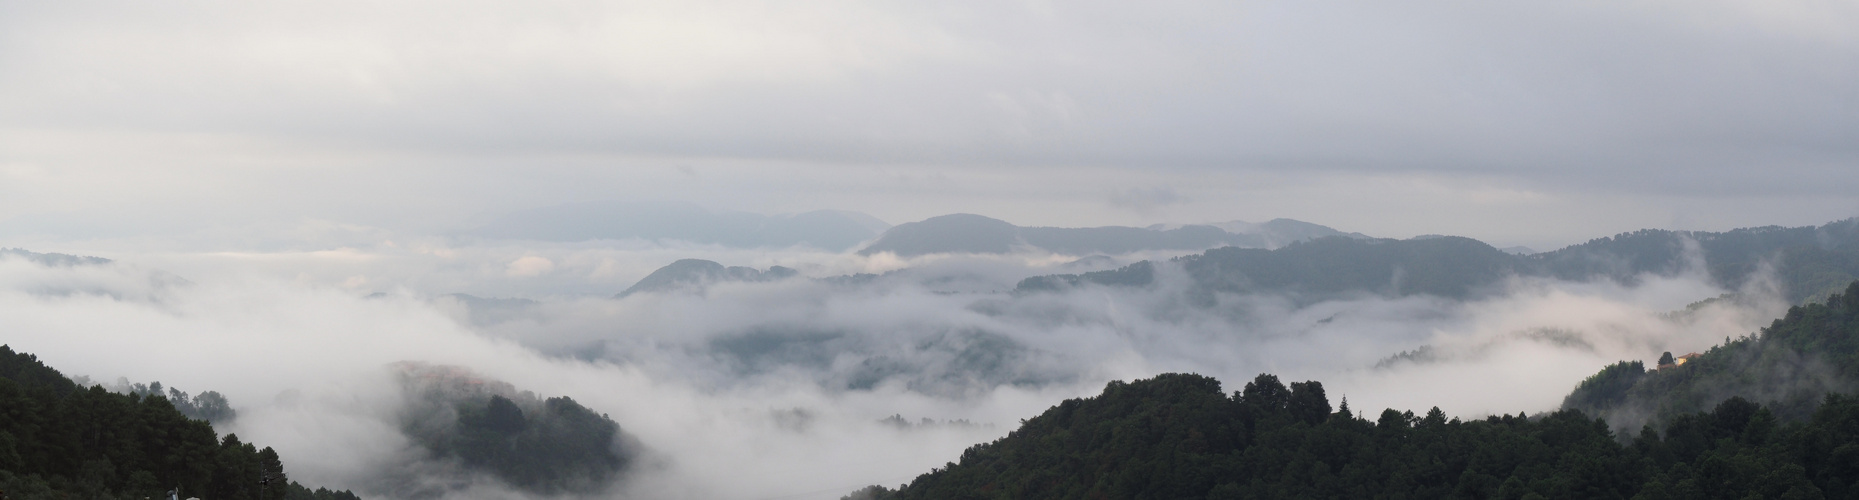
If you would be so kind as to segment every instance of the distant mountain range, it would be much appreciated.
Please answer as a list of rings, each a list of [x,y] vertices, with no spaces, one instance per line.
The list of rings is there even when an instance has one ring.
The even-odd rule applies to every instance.
[[[1115,226],[1084,228],[1020,227],[997,219],[971,214],[952,214],[895,226],[859,212],[823,210],[790,215],[765,215],[742,212],[713,211],[688,203],[601,202],[557,205],[502,214],[460,235],[466,237],[547,241],[575,241],[636,239],[685,242],[739,248],[783,248],[801,246],[833,251],[857,250],[861,256],[888,252],[903,257],[942,253],[999,254],[1030,250],[1072,255],[1119,254],[1152,250],[1196,251],[1219,247],[1276,248],[1295,242],[1330,236],[1367,237],[1358,233],[1345,233],[1328,227],[1289,219],[1277,219],[1262,223],[1238,221],[1192,225]]]
[[[1534,253],[1514,248],[1500,249],[1470,238],[1431,235],[1403,240],[1373,238],[1282,218],[1259,225],[1259,232],[1238,234],[1207,225],[1170,228],[1025,228],[982,216],[959,214],[899,225],[858,253],[892,252],[902,256],[941,253],[985,254],[1032,250],[1080,254],[1187,248],[1237,241],[1253,245],[1281,241],[1289,243],[1276,249],[1230,245],[1168,260],[1191,279],[1190,298],[1210,306],[1218,293],[1283,293],[1303,301],[1318,301],[1356,292],[1398,296],[1421,294],[1463,299],[1494,291],[1506,278],[1517,276],[1580,280],[1607,279],[1633,285],[1645,275],[1671,276],[1689,270],[1704,272],[1719,285],[1735,291],[1765,270],[1778,280],[1784,299],[1797,304],[1824,298],[1859,277],[1859,218],[1813,227],[1757,227],[1722,232],[1643,230],[1594,240],[1554,251]],[[795,275],[794,270],[777,266],[766,271],[686,259],[661,268],[619,295],[624,296],[647,291],[694,290],[715,282],[771,281]],[[1140,287],[1154,283],[1157,262],[1141,261],[1110,270],[1029,277],[1014,287],[1017,293],[1052,291],[1085,285]],[[876,276],[825,278],[834,283],[865,283]],[[1109,259],[1097,255],[1080,260],[1095,262]]]
[[[765,215],[742,212],[713,211],[687,203],[653,203],[605,202],[569,204],[513,212],[501,215],[463,235],[472,237],[548,241],[582,241],[606,239],[637,239],[661,241],[678,241],[738,248],[780,248],[804,246],[834,251],[848,250],[875,238],[891,225],[863,213],[825,210],[789,215]]]
[[[1325,226],[1287,219],[1279,219],[1257,224],[1237,221],[1219,224],[1170,226],[1158,225],[1144,228],[1117,226],[1084,228],[1022,227],[1000,220],[974,214],[952,214],[895,226],[857,253],[861,255],[889,253],[902,257],[944,253],[999,254],[1030,250],[1072,255],[1119,254],[1151,250],[1175,250],[1192,251],[1218,247],[1275,248],[1295,242],[1331,236],[1367,238],[1357,233],[1344,233]]]
[[[1210,304],[1214,293],[1286,293],[1316,301],[1342,293],[1368,292],[1397,296],[1423,294],[1463,299],[1491,289],[1510,276],[1539,276],[1570,280],[1610,279],[1631,285],[1645,274],[1672,275],[1698,267],[1720,285],[1735,291],[1767,268],[1778,278],[1785,298],[1794,304],[1824,298],[1859,277],[1859,219],[1849,219],[1817,227],[1759,227],[1720,232],[1644,230],[1603,238],[1549,252],[1527,254],[1497,249],[1476,240],[1459,237],[1422,237],[1405,240],[1326,237],[1274,249],[1227,247],[1169,260],[1182,268],[1193,282],[1192,295]],[[1033,277],[1020,282],[1016,290],[1026,293],[1090,284],[1113,286],[1146,286],[1154,281],[1155,264],[1145,260],[1115,270]]]
[[[1000,220],[972,214],[952,214],[892,227],[857,254],[864,255],[887,253],[905,257],[944,253],[961,254],[1001,254],[1022,251],[1040,251],[1086,256],[1063,267],[1078,269],[1103,268],[1115,265],[1116,259],[1105,256],[1150,250],[1177,250],[1190,251],[1218,247],[1268,248],[1326,237],[1368,239],[1359,233],[1344,233],[1325,226],[1287,219],[1279,219],[1257,224],[1238,221],[1210,225],[1154,226],[1143,228],[1114,226],[1089,228],[1021,227]],[[772,281],[795,276],[797,271],[777,265],[765,270],[731,266],[700,259],[683,259],[660,268],[617,295],[617,299],[644,292],[699,292],[715,283]],[[847,285],[867,283],[879,277],[872,274],[823,278],[824,282]]]

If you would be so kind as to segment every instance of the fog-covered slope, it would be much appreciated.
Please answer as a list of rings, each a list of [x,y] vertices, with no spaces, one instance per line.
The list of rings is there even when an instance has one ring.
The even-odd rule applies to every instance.
[[[889,415],[991,423],[1001,429],[1056,402],[1093,392],[1108,380],[1149,377],[1161,372],[1195,372],[1235,381],[1267,370],[1318,380],[1359,406],[1422,409],[1436,404],[1457,415],[1553,409],[1578,381],[1614,360],[1655,356],[1660,349],[1686,352],[1752,331],[1787,308],[1763,289],[1710,306],[1693,320],[1667,321],[1660,314],[1725,292],[1702,270],[1710,247],[1678,242],[1679,267],[1620,266],[1653,270],[1616,279],[1559,280],[1544,263],[1454,236],[1382,241],[1347,237],[1300,242],[1276,250],[1227,248],[1119,268],[1143,255],[1093,256],[1078,260],[1047,254],[973,254],[891,259],[804,250],[695,250],[702,259],[674,262],[685,249],[607,250],[599,243],[530,248],[505,242],[442,253],[365,251],[312,257],[344,275],[366,275],[355,256],[384,255],[376,267],[428,264],[445,278],[411,282],[401,291],[393,280],[324,286],[214,279],[149,295],[137,269],[147,258],[96,266],[59,267],[12,257],[0,261],[9,323],[27,325],[8,338],[79,363],[85,373],[151,380],[168,364],[196,367],[195,379],[161,380],[228,391],[240,405],[240,432],[296,456],[324,457],[322,462],[299,461],[308,478],[373,495],[416,497],[426,491],[478,497],[541,491],[520,485],[560,484],[558,492],[599,490],[464,452],[491,436],[518,447],[535,445],[514,422],[536,424],[553,415],[546,398],[482,397],[451,407],[459,434],[422,444],[401,428],[408,403],[370,374],[399,359],[461,366],[552,395],[572,395],[582,417],[606,411],[668,460],[643,464],[579,447],[595,471],[640,470],[608,492],[642,498],[751,498],[814,490],[919,472],[958,455],[962,446],[997,437],[990,431],[901,431],[874,422]],[[510,273],[509,263],[532,255],[556,262],[559,279],[612,279],[597,297],[456,288],[480,271],[514,283],[542,279]],[[1027,276],[1112,269],[1036,293],[1003,293]],[[282,441],[326,418],[353,419],[373,431],[331,430],[328,439]],[[1376,360],[1423,345],[1441,346],[1439,360],[1375,369]],[[786,272],[724,265],[777,262],[817,273],[854,273],[841,279],[767,279]],[[567,436],[600,435],[602,419],[589,418]],[[106,360],[84,355],[91,345],[121,346]],[[435,483],[407,486],[381,477],[426,477]],[[629,285],[639,287],[627,300],[604,299]],[[375,395],[361,405],[347,403],[350,393]],[[163,352],[160,359],[140,360],[141,352]],[[191,346],[232,346],[203,353]],[[1525,483],[1553,476],[1519,475]]]
[[[467,483],[470,473],[483,472],[522,491],[543,494],[596,494],[610,489],[644,449],[613,420],[566,397],[542,397],[460,367],[408,362],[395,365],[408,401],[401,417],[402,432],[437,459],[456,462],[464,466],[456,482]],[[400,497],[435,497],[454,492],[440,480],[384,477]]]
[[[1831,396],[1807,426],[1781,427],[1771,411],[1739,398],[1725,400],[1708,411],[1683,415],[1657,430],[1649,428],[1624,445],[1604,422],[1572,409],[1534,416],[1507,415],[1461,420],[1434,408],[1422,414],[1394,409],[1367,412],[1375,419],[1363,419],[1343,402],[1334,412],[1320,382],[1284,383],[1271,374],[1260,375],[1229,396],[1215,379],[1191,374],[1162,374],[1151,379],[1109,383],[1098,396],[1065,401],[1030,419],[1004,438],[966,449],[956,461],[928,471],[896,490],[872,485],[842,500],[1001,499],[1492,498],[1789,498],[1849,498],[1859,477],[1846,458],[1859,443],[1859,400]]]
[[[1535,271],[1562,279],[1587,279],[1598,275],[1627,282],[1644,273],[1667,275],[1698,265],[1727,288],[1736,289],[1767,266],[1780,278],[1786,300],[1796,303],[1825,298],[1859,277],[1859,217],[1816,226],[1791,227],[1767,226],[1719,232],[1655,230],[1649,229],[1596,239],[1554,251],[1530,255],[1526,260]]]
[[[289,479],[279,454],[268,446],[261,449],[229,433],[221,436],[210,423],[183,415],[164,395],[116,394],[99,386],[81,387],[34,356],[0,344],[0,496],[24,499],[53,498],[166,498],[167,492],[177,488],[181,496],[234,500],[287,499],[356,499],[350,492],[311,491]]]
[[[1565,400],[1562,406],[1605,418],[1617,427],[1631,430],[1649,422],[1657,422],[1712,407],[1728,397],[1740,397],[1770,405],[1783,420],[1805,420],[1828,393],[1848,393],[1859,387],[1859,281],[1854,281],[1841,293],[1831,295],[1826,302],[1797,306],[1759,332],[1711,348],[1683,363],[1648,370],[1645,361],[1624,361],[1611,366],[1582,382]]]

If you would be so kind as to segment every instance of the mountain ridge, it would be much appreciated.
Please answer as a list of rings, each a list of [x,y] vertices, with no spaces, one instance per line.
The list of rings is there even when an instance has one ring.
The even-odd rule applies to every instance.
[[[1200,250],[1219,247],[1273,248],[1292,242],[1327,236],[1364,237],[1357,233],[1345,233],[1320,225],[1287,219],[1279,219],[1257,224],[1236,221],[1216,224],[1154,225],[1146,227],[1110,226],[1076,228],[1019,226],[1001,220],[974,214],[959,213],[934,217],[893,227],[856,253],[867,256],[884,253],[905,257],[946,253],[1001,254],[1024,250],[1035,250],[1067,255],[1120,254],[1151,250]]]
[[[639,293],[684,291],[689,292],[701,292],[712,284],[727,282],[764,282],[782,280],[799,274],[793,269],[781,266],[773,266],[765,271],[749,267],[735,266],[724,266],[717,262],[700,259],[680,259],[654,271],[614,297],[623,298]]]
[[[1305,295],[1314,300],[1349,292],[1381,293],[1398,296],[1422,293],[1463,299],[1494,288],[1508,276],[1533,276],[1575,281],[1606,279],[1635,285],[1643,274],[1674,275],[1695,268],[1728,290],[1737,290],[1766,271],[1778,277],[1784,298],[1795,305],[1825,297],[1859,276],[1859,217],[1816,226],[1788,228],[1773,226],[1739,229],[1718,233],[1646,229],[1592,240],[1553,251],[1524,255],[1499,249],[1470,238],[1446,236],[1419,237],[1405,240],[1326,237],[1269,250],[1225,247],[1170,259],[1167,263],[1181,266],[1193,281],[1194,291],[1205,303],[1214,293],[1283,292]],[[1153,281],[1154,262],[1143,261],[1112,270],[1078,274],[1060,274],[1029,277],[1016,286],[1017,293],[1051,291],[1089,284],[1107,286],[1146,286]]]

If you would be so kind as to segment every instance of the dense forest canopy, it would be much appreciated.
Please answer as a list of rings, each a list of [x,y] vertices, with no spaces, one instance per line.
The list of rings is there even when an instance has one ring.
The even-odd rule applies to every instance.
[[[1764,403],[1786,420],[1806,420],[1825,393],[1852,393],[1859,385],[1859,282],[1852,282],[1844,292],[1831,295],[1826,302],[1792,307],[1786,315],[1755,334],[1727,341],[1680,365],[1668,364],[1662,369],[1649,370],[1639,361],[1615,363],[1581,383],[1566,399],[1562,406],[1605,418],[1620,428],[1631,429],[1650,421],[1664,420],[1706,409],[1727,397],[1735,396]]]
[[[358,497],[346,491],[312,490],[289,480],[280,457],[273,449],[243,442],[234,434],[219,436],[207,421],[187,417],[160,392],[118,394],[99,386],[81,387],[31,354],[16,352],[9,346],[0,344],[0,490],[17,499],[60,498],[113,499],[165,498],[168,492],[178,488],[181,496],[233,500],[281,499],[294,500],[354,500]]]
[[[75,376],[72,380],[80,386],[100,385],[113,392],[125,394],[134,394],[142,397],[163,396],[181,413],[191,419],[204,420],[216,425],[230,422],[237,417],[237,413],[225,396],[216,391],[204,391],[197,395],[192,395],[176,387],[165,387],[161,382],[157,381],[146,384],[129,382],[126,378],[119,378],[116,382],[109,384],[95,384],[87,376]]]
[[[1168,374],[1128,383],[1112,382],[1096,397],[1068,400],[1031,419],[1004,438],[969,448],[960,458],[894,490],[876,485],[847,496],[847,500],[1102,498],[1128,499],[1227,498],[1749,498],[1851,498],[1859,492],[1859,399],[1843,393],[1859,373],[1859,281],[1820,304],[1797,306],[1760,333],[1726,343],[1682,364],[1651,373],[1638,361],[1613,364],[1579,385],[1559,411],[1536,415],[1502,415],[1470,420],[1447,417],[1436,407],[1422,414],[1386,408],[1370,421],[1341,402],[1333,411],[1319,381],[1285,384],[1264,373],[1233,394],[1224,393],[1218,380],[1191,374]],[[1622,431],[1598,414],[1630,418],[1643,425]]]
[[[114,499],[164,498],[178,487],[181,496],[214,499],[357,500],[353,492],[309,488],[289,480],[277,451],[216,433],[208,419],[183,413],[168,395],[186,393],[155,384],[125,384],[125,392],[115,392],[100,385],[82,386],[32,356],[0,345],[0,491],[14,499],[61,498]],[[462,464],[467,472],[483,472],[523,491],[545,494],[598,493],[611,486],[641,448],[610,419],[565,397],[540,399],[492,380],[489,384],[458,368],[403,364],[412,395],[420,400],[406,416],[404,431],[437,458]],[[210,391],[188,399],[195,411],[231,413],[223,398]],[[443,491],[407,490],[395,494],[436,497]]]
[[[1002,439],[970,448],[955,462],[922,475],[895,490],[875,485],[848,496],[848,500],[942,499],[1413,498],[1846,498],[1859,492],[1859,471],[1847,463],[1859,444],[1859,399],[1830,394],[1806,423],[1784,424],[1768,409],[1740,398],[1727,399],[1706,412],[1678,416],[1659,431],[1649,427],[1633,436],[1617,436],[1606,422],[1569,409],[1536,416],[1506,415],[1463,421],[1434,408],[1423,414],[1386,409],[1371,420],[1358,417],[1345,402],[1332,412],[1318,382],[1283,384],[1274,376],[1261,375],[1236,394],[1224,394],[1217,381],[1197,375],[1169,374],[1129,383],[1112,382],[1100,396],[1064,401]]]

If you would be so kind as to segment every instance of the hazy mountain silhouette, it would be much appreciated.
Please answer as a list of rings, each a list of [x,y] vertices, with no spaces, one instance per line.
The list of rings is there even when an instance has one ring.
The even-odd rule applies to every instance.
[[[721,282],[753,282],[774,281],[794,276],[798,273],[790,268],[774,266],[765,271],[747,267],[734,266],[726,267],[716,262],[699,259],[681,259],[654,271],[615,297],[622,298],[636,293],[677,291],[702,292],[708,285]]]
[[[99,265],[111,263],[111,259],[89,256],[81,256],[58,253],[39,253],[17,248],[0,248],[0,258],[10,257],[17,257],[50,267],[67,267],[87,265]]]
[[[1214,293],[1270,292],[1317,300],[1348,292],[1364,292],[1394,295],[1427,294],[1462,298],[1517,271],[1522,264],[1516,257],[1469,238],[1449,237],[1402,240],[1353,238],[1332,236],[1275,249],[1225,247],[1170,260],[1184,270],[1194,283],[1190,296],[1210,304]],[[1146,260],[1119,269],[1087,273],[1042,276],[1025,279],[1016,288],[1022,292],[1060,289],[1087,283],[1116,286],[1146,286],[1154,281],[1154,265]]]
[[[1859,277],[1859,217],[1816,226],[1792,227],[1768,226],[1737,229],[1725,232],[1679,231],[1647,229],[1598,239],[1554,251],[1527,256],[1540,272],[1562,279],[1587,279],[1601,275],[1630,284],[1642,273],[1669,275],[1701,263],[1712,278],[1727,288],[1737,289],[1768,265],[1782,282],[1784,296],[1793,303],[1822,300]]]
[[[1493,287],[1507,276],[1539,276],[1570,280],[1608,279],[1632,285],[1645,274],[1670,276],[1689,270],[1702,270],[1721,286],[1735,291],[1767,268],[1779,280],[1784,298],[1794,303],[1822,299],[1859,277],[1859,219],[1849,219],[1815,227],[1784,228],[1773,226],[1718,232],[1643,230],[1594,240],[1554,251],[1524,255],[1499,249],[1470,238],[1430,235],[1404,240],[1327,237],[1274,249],[1226,247],[1174,259],[1194,282],[1194,296],[1210,301],[1212,293],[1272,292],[1316,300],[1340,293],[1363,292],[1393,295],[1428,294],[1461,299]],[[1023,280],[1016,289],[1022,292],[1059,289],[1076,285],[1145,286],[1153,282],[1154,264],[1144,261],[1108,271],[1040,276]]]
[[[1345,233],[1327,226],[1285,218],[1280,218],[1261,223],[1236,221],[1208,224],[1234,234],[1252,234],[1260,236],[1264,241],[1263,248],[1278,248],[1300,241],[1306,241],[1329,236],[1343,236],[1360,239],[1365,239],[1371,237],[1355,232]]]
[[[1021,227],[1000,220],[974,214],[951,214],[893,227],[858,253],[866,255],[888,252],[903,257],[942,253],[1002,254],[1022,250],[1039,250],[1069,255],[1118,254],[1149,250],[1200,250],[1219,247],[1272,248],[1293,242],[1328,236],[1364,237],[1358,234],[1341,232],[1324,226],[1286,219],[1279,219],[1259,224],[1232,222],[1212,225],[1152,226],[1144,228],[1117,226],[1083,228]]]

